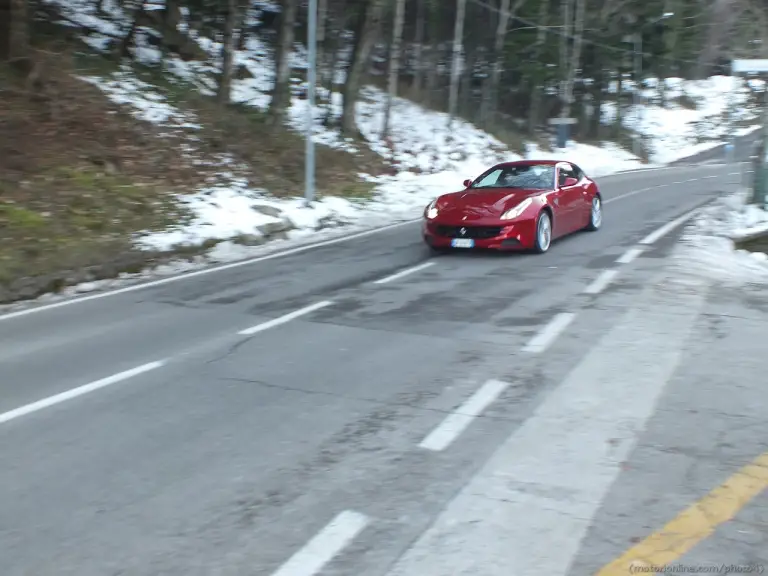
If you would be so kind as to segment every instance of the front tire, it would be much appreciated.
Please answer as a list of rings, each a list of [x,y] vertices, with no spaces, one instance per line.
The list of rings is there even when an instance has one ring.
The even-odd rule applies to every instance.
[[[590,212],[589,222],[585,229],[589,231],[595,231],[599,230],[602,224],[603,213],[602,212],[602,202],[600,197],[596,195],[592,200]]]
[[[536,253],[542,254],[548,251],[550,247],[552,238],[552,220],[547,211],[542,210],[537,217],[536,226],[536,232],[534,249]]]

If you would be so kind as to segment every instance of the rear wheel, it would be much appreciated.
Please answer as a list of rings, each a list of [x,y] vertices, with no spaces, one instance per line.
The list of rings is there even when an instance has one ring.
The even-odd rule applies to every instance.
[[[552,222],[550,216],[545,210],[539,213],[536,225],[536,234],[534,250],[538,253],[544,253],[548,251],[550,247],[552,238]]]
[[[591,204],[589,224],[587,225],[586,230],[591,231],[597,231],[601,227],[603,214],[602,213],[602,203],[600,197],[596,195],[593,199]]]

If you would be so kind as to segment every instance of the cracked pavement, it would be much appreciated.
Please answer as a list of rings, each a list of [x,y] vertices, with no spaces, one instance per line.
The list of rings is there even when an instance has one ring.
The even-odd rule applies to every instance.
[[[641,238],[673,218],[737,184],[724,167],[713,165],[616,176],[605,180],[606,227],[596,234],[579,234],[557,243],[546,256],[461,254],[437,257],[433,266],[389,284],[373,285],[372,281],[427,259],[416,226],[405,226],[359,240],[0,322],[0,413],[152,361],[164,361],[161,368],[1,425],[0,550],[4,576],[202,575],[270,575],[343,510],[359,511],[370,521],[320,573],[326,576],[384,576],[405,568],[401,562],[451,509],[462,530],[438,542],[455,542],[443,556],[454,560],[446,573],[432,557],[417,576],[453,576],[463,561],[496,553],[476,575],[509,576],[512,550],[531,551],[510,573],[585,576],[596,572],[767,449],[765,336],[768,299],[763,287],[727,288],[708,281],[704,292],[678,282],[667,266],[675,234],[646,249],[600,296],[584,295],[583,288]],[[765,561],[766,499],[762,494],[679,561],[687,563]],[[419,449],[420,441],[491,378],[508,385],[445,451]],[[543,355],[526,354],[520,350],[556,314],[573,311],[575,319]],[[326,298],[334,305],[246,338],[238,332]],[[668,380],[634,382],[644,374],[663,374],[662,364],[671,366]],[[631,314],[665,291],[670,297],[643,314]],[[600,459],[617,466],[614,482]],[[473,515],[455,503],[463,498],[474,506]],[[511,470],[527,456],[536,464]],[[549,564],[532,562],[537,549]],[[690,336],[678,335],[690,320]]]

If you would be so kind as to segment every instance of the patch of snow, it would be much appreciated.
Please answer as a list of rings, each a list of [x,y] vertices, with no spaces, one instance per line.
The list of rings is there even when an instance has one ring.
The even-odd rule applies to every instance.
[[[768,282],[768,254],[735,249],[734,239],[759,232],[768,231],[768,211],[746,203],[747,191],[742,191],[736,194],[725,196],[702,208],[683,234],[681,243],[677,248],[673,255],[681,268],[699,273],[726,282]]]
[[[642,92],[642,105],[632,105],[623,110],[622,124],[633,129],[639,126],[639,131],[651,145],[651,162],[664,164],[717,147],[727,141],[731,122],[736,122],[743,127],[736,131],[736,135],[743,135],[758,129],[760,124],[759,113],[749,103],[754,91],[762,89],[762,82],[731,77],[715,76],[701,81],[688,81],[678,78],[667,78],[663,82],[657,79],[646,80]],[[614,101],[603,104],[603,123],[615,122],[616,108]],[[634,91],[633,82],[625,82],[625,91]],[[617,91],[614,83],[610,91]]]

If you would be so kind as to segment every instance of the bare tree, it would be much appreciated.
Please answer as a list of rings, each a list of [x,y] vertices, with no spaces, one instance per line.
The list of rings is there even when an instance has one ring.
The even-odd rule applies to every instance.
[[[721,52],[724,44],[728,38],[739,15],[743,3],[738,0],[713,0],[709,12],[709,20],[708,32],[704,48],[700,54],[696,68],[696,76],[701,79],[707,76],[713,63]]]
[[[570,116],[576,74],[580,66],[584,32],[586,9],[586,0],[575,0],[575,15],[572,29],[573,39],[573,43],[570,54],[570,60],[568,61],[567,74],[565,86],[565,110],[564,117]]]
[[[457,0],[457,12],[454,29],[451,80],[450,78],[449,97],[449,128],[457,111],[459,85],[461,73],[461,66],[463,39],[463,33],[466,10],[466,0]]]
[[[291,96],[290,88],[291,60],[295,34],[294,30],[298,7],[298,0],[283,0],[281,16],[279,37],[275,61],[275,79],[273,91],[268,113],[273,125],[277,126],[282,124],[285,116],[285,112],[289,105]]]
[[[225,106],[229,104],[231,95],[231,88],[234,64],[235,42],[235,28],[238,17],[238,12],[236,0],[227,0],[225,22],[224,34],[222,46],[222,68],[220,73],[217,96],[217,101],[220,106]]]
[[[414,55],[414,78],[412,86],[412,93],[418,98],[421,92],[424,79],[424,40],[426,24],[426,0],[416,0],[417,3],[416,12],[415,35],[413,47]]]
[[[382,133],[382,138],[388,137],[392,103],[397,94],[401,52],[401,47],[405,10],[405,0],[396,0],[394,22],[389,62],[388,92],[385,106]]]
[[[351,60],[347,70],[347,75],[342,94],[343,98],[341,126],[341,133],[351,136],[357,134],[356,117],[355,107],[366,69],[369,64],[371,52],[375,42],[378,29],[381,22],[385,5],[388,0],[366,0],[358,17]]]
[[[501,0],[500,12],[498,22],[497,29],[495,34],[492,55],[493,63],[489,82],[489,89],[487,97],[483,101],[481,109],[481,119],[483,123],[493,122],[496,115],[498,104],[499,85],[505,56],[504,51],[504,46],[510,19],[521,9],[526,0],[517,0],[510,11],[511,0]]]

